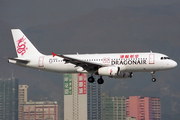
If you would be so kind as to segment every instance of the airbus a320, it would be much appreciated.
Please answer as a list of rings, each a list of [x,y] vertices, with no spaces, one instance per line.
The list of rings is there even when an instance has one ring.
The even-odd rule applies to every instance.
[[[12,34],[17,54],[17,57],[13,58],[8,57],[8,62],[14,64],[22,66],[27,67],[33,68],[46,71],[61,73],[86,73],[91,75],[88,79],[89,82],[92,83],[96,80],[95,79],[92,75],[99,75],[99,79],[97,79],[98,84],[103,84],[104,82],[102,76],[108,76],[112,78],[130,78],[132,77],[134,72],[150,72],[152,76],[152,81],[154,82],[157,80],[154,76],[155,72],[158,71],[162,71],[171,69],[176,67],[177,63],[166,55],[164,54],[151,52],[133,53],[114,53],[108,54],[110,53],[98,54],[74,54],[70,55],[56,54],[52,52],[52,55],[45,55],[39,52],[29,40],[23,33],[20,29],[11,29]]]

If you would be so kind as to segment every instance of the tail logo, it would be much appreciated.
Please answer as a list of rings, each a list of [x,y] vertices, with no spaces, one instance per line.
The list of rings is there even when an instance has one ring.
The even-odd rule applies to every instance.
[[[17,53],[22,55],[23,56],[25,52],[26,54],[26,51],[28,48],[27,49],[25,39],[27,38],[24,38],[24,36],[18,40],[17,41]]]

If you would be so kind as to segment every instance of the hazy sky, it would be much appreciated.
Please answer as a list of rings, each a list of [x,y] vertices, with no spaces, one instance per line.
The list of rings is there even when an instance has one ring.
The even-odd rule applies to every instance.
[[[60,23],[73,18],[84,14],[94,10],[94,9],[101,8],[113,8],[121,6],[146,6],[150,5],[163,4],[161,5],[179,2],[179,0],[19,0],[13,1],[1,0],[0,3],[0,19],[5,21],[11,24],[15,27],[18,28],[25,29],[28,27],[32,27],[42,25],[49,23]]]
[[[179,10],[180,0],[16,0],[12,1],[6,0],[0,0],[0,46],[1,50],[0,52],[2,56],[0,65],[5,69],[1,69],[1,78],[4,73],[11,75],[11,70],[14,69],[14,75],[20,79],[25,84],[30,85],[30,88],[33,92],[34,87],[40,89],[46,93],[50,93],[56,91],[56,94],[51,94],[52,98],[61,92],[62,94],[62,74],[42,72],[32,69],[27,69],[17,66],[8,64],[4,58],[5,56],[14,57],[15,51],[9,26],[10,27],[18,28],[23,30],[34,45],[43,53],[49,54],[53,51],[58,52],[61,54],[68,53],[87,53],[104,52],[105,49],[108,52],[127,52],[148,51],[150,50],[167,54],[179,63],[180,59],[179,53],[180,49],[180,44],[179,40],[180,36],[180,25],[179,21],[180,17]],[[151,93],[147,95],[153,95],[157,93],[161,98],[161,94],[167,99],[167,94],[169,95],[168,100],[170,100],[169,104],[166,104],[167,100],[163,101],[164,115],[169,114],[170,118],[175,114],[179,114],[180,99],[179,88],[179,81],[180,73],[179,75],[180,65],[178,67],[172,70],[156,73],[157,83],[152,83],[150,73],[142,73],[134,74],[133,78],[122,80],[107,79],[103,85],[105,92],[111,93],[113,95],[133,95],[130,93]],[[133,9],[129,8],[125,10],[130,17],[126,19],[126,13],[122,14],[121,7],[134,7]],[[48,85],[52,84],[53,87],[49,88],[44,83],[48,83]],[[36,90],[31,96],[35,96]],[[179,104],[172,108],[173,104]],[[178,10],[178,12],[174,17],[173,15]],[[166,108],[171,109],[170,113]],[[60,87],[55,82],[59,82]],[[175,7],[179,9],[171,9]],[[124,15],[122,17],[116,15]],[[142,85],[146,86],[144,89]],[[152,9],[151,6],[156,9]],[[158,9],[159,5],[161,9]],[[103,10],[97,10],[103,8]],[[2,23],[7,23],[3,25]]]

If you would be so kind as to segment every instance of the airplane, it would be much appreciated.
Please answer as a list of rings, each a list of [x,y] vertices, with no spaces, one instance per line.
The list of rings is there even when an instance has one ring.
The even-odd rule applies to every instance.
[[[61,73],[82,73],[91,74],[91,75],[88,79],[89,82],[92,83],[96,80],[93,76],[94,75],[98,75],[100,76],[98,80],[97,81],[98,84],[103,84],[104,82],[102,76],[108,76],[112,78],[130,78],[132,77],[134,72],[150,72],[152,76],[152,81],[154,82],[157,80],[154,76],[156,71],[160,71],[167,70],[174,68],[178,65],[177,64],[174,60],[170,59],[167,55],[159,53],[155,53],[151,51],[150,52],[128,53],[115,53],[93,54],[72,54],[70,55],[56,54],[52,52],[52,55],[45,55],[39,52],[35,47],[24,34],[20,29],[11,29],[12,34],[17,54],[17,57],[13,58],[7,58],[9,63],[10,63],[25,67],[33,68],[46,71]]]

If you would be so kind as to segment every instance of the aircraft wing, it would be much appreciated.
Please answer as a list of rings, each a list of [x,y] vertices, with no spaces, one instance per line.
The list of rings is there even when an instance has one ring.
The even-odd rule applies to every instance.
[[[80,66],[81,67],[85,70],[89,71],[93,71],[98,70],[98,68],[105,66],[106,65],[104,65],[97,63],[86,61],[85,61],[75,58],[63,55],[55,55],[63,58],[65,59],[63,61],[67,62],[65,63],[70,63],[76,65],[76,67]]]

